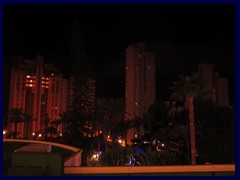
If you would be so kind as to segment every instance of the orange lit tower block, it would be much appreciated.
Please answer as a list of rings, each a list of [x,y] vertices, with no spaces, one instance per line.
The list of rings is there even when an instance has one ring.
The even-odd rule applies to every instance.
[[[11,71],[10,94],[9,109],[15,108],[19,108],[23,109],[23,112],[33,115],[34,121],[28,123],[28,131],[26,129],[27,126],[23,123],[19,123],[17,129],[19,138],[24,138],[26,135],[26,131],[29,133],[27,137],[30,137],[32,133],[36,132],[38,130],[44,130],[44,121],[48,116],[51,121],[53,121],[59,118],[59,113],[66,110],[68,99],[68,89],[69,84],[68,80],[63,78],[62,74],[51,64],[44,64],[44,60],[42,56],[37,55],[35,61],[31,60],[23,60],[18,66],[12,67]],[[13,132],[14,130],[14,123],[9,123],[8,129]],[[61,128],[59,128],[60,134],[61,132]]]
[[[146,113],[150,105],[152,105],[155,101],[155,89],[156,91],[155,84],[155,55],[151,53],[146,51],[144,43],[138,43],[136,44],[130,44],[126,50],[126,85],[125,94],[126,114],[125,119],[132,119],[137,116],[141,116]],[[134,138],[134,131],[133,129],[129,131],[128,140],[128,144],[131,144],[131,139]]]

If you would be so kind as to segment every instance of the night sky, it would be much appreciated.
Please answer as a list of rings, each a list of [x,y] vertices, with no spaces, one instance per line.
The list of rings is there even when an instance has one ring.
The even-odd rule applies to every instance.
[[[215,64],[220,76],[229,78],[230,92],[230,99],[233,104],[235,98],[234,94],[235,84],[235,18],[234,6],[228,5],[73,5],[4,5],[4,57],[17,54],[27,58],[34,58],[36,54],[44,55],[47,62],[52,62],[67,75],[69,64],[68,59],[69,55],[70,35],[72,24],[77,17],[81,24],[83,39],[91,66],[97,83],[97,97],[124,97],[125,91],[125,76],[124,72],[125,62],[125,51],[129,43],[145,42],[148,50],[156,53],[157,57],[156,68],[157,72],[157,91],[156,89],[157,98],[167,100],[169,95],[167,89],[171,82],[177,80],[179,74],[187,75],[197,70],[197,64],[207,62]]]

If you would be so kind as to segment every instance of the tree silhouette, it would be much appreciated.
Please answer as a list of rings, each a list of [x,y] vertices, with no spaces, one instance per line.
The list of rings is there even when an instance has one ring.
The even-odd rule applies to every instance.
[[[10,115],[9,113],[10,117],[10,122],[14,124],[14,136],[13,136],[16,140],[17,134],[17,126],[18,124],[23,122],[24,120],[23,116],[23,112],[22,109],[18,108],[12,108],[14,109],[10,109]]]
[[[45,118],[43,122],[44,126],[44,140],[46,140],[47,142],[48,138],[48,127],[50,126],[48,126],[50,122],[50,118],[48,116],[46,117]]]
[[[143,119],[138,116],[134,118],[132,123],[132,127],[136,129],[138,137],[139,139],[140,137],[140,130],[144,122]]]
[[[79,138],[84,138],[84,135],[87,130],[88,129],[84,127],[89,123],[89,114],[94,113],[94,106],[91,101],[91,97],[95,92],[94,88],[91,87],[95,85],[90,76],[90,67],[84,46],[83,40],[82,39],[80,22],[76,19],[72,27],[71,37],[70,52],[70,59],[71,65],[70,69],[71,73],[71,100],[70,105],[65,115],[65,118],[68,122],[68,134],[71,138],[70,143],[77,146],[79,145]]]
[[[175,82],[173,82],[173,86],[169,88],[172,92],[170,99],[178,100],[182,101],[185,100],[185,107],[189,112],[190,133],[191,156],[191,164],[194,165],[196,164],[196,148],[195,131],[194,112],[194,98],[198,95],[200,94],[201,86],[202,86],[202,82],[197,74],[193,74],[190,76],[184,76],[180,75],[180,80]]]
[[[128,130],[132,128],[132,122],[129,120],[123,120],[119,122],[116,124],[116,131],[119,133],[124,135],[126,146],[128,146],[127,143],[127,134]]]
[[[107,98],[109,99],[103,98],[99,104],[97,104],[96,111],[97,118],[99,121],[100,126],[103,133],[104,140],[106,149],[108,149],[107,144],[107,138],[109,134],[114,134],[113,130],[118,122],[117,122],[116,118],[118,115],[123,116],[124,114],[124,103],[119,99]]]
[[[29,123],[33,121],[34,121],[34,120],[33,116],[27,113],[24,113],[24,118],[25,132],[25,138],[28,139],[29,137]]]

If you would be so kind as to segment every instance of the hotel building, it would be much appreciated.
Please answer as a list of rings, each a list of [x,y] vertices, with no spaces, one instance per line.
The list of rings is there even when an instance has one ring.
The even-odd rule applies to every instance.
[[[24,122],[18,124],[17,130],[18,134],[18,138],[25,138],[25,136],[30,137],[34,133],[38,131],[43,131],[44,127],[44,122],[48,117],[52,121],[59,119],[59,114],[64,111],[66,111],[69,100],[69,80],[63,78],[63,75],[57,71],[57,70],[53,65],[48,63],[44,64],[44,60],[43,56],[36,55],[36,60],[23,60],[18,66],[12,67],[11,72],[11,77],[9,99],[9,110],[16,108],[21,108],[23,112],[33,116],[33,120],[27,125],[25,125]],[[8,123],[8,128],[10,132],[14,132],[14,123]],[[61,133],[61,129],[59,126],[58,132]],[[28,135],[24,134],[29,131]],[[28,130],[26,129],[28,126]]]
[[[202,64],[199,64],[198,67],[198,72],[203,82],[203,89],[202,87],[203,98],[207,100],[212,100],[217,106],[222,107],[228,107],[229,105],[229,100],[228,83],[228,79],[226,78],[220,78],[218,73],[216,72],[215,71],[215,65],[213,64],[206,63]]]
[[[131,120],[138,116],[139,118],[145,113],[147,113],[148,109],[155,101],[155,55],[152,53],[146,51],[144,43],[139,43],[135,44],[130,44],[126,50],[126,80],[125,99],[126,111],[125,120]],[[131,140],[135,134],[134,130],[130,130],[128,137],[129,139],[127,144],[131,144],[130,138]]]

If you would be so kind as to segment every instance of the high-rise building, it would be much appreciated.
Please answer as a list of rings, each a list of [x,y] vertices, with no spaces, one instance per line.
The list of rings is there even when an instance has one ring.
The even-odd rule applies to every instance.
[[[229,102],[228,85],[228,79],[226,78],[220,78],[218,73],[216,72],[215,71],[215,65],[213,64],[206,63],[202,64],[199,64],[198,67],[198,72],[200,76],[203,83],[202,93],[203,99],[208,100],[212,100],[217,106],[221,106],[225,107],[229,106]]]
[[[25,136],[30,137],[31,134],[37,131],[43,131],[44,127],[44,121],[48,118],[52,121],[58,119],[61,112],[66,111],[67,105],[69,101],[67,96],[69,83],[68,80],[63,78],[62,74],[58,72],[56,68],[51,64],[44,64],[44,60],[43,56],[36,55],[36,60],[25,60],[18,65],[19,66],[12,67],[11,72],[10,92],[9,99],[9,110],[15,108],[19,108],[23,110],[23,112],[33,116],[33,120],[27,125],[23,122],[18,124],[17,130],[19,138],[24,138]],[[9,123],[8,129],[12,132],[14,131],[14,123]],[[23,132],[27,132],[30,134],[27,135]],[[61,133],[61,128],[57,130]]]
[[[126,114],[125,119],[132,119],[136,117],[141,117],[155,101],[155,55],[152,53],[146,51],[144,43],[138,43],[136,44],[130,44],[126,50],[126,89],[125,94]],[[129,139],[132,139],[134,135],[134,130],[130,130],[128,137],[129,137],[128,143],[131,143]]]
[[[216,98],[217,96],[216,101],[218,106],[224,107],[228,107],[229,105],[229,99],[228,84],[228,79],[226,78],[217,78],[216,89],[217,93]]]

